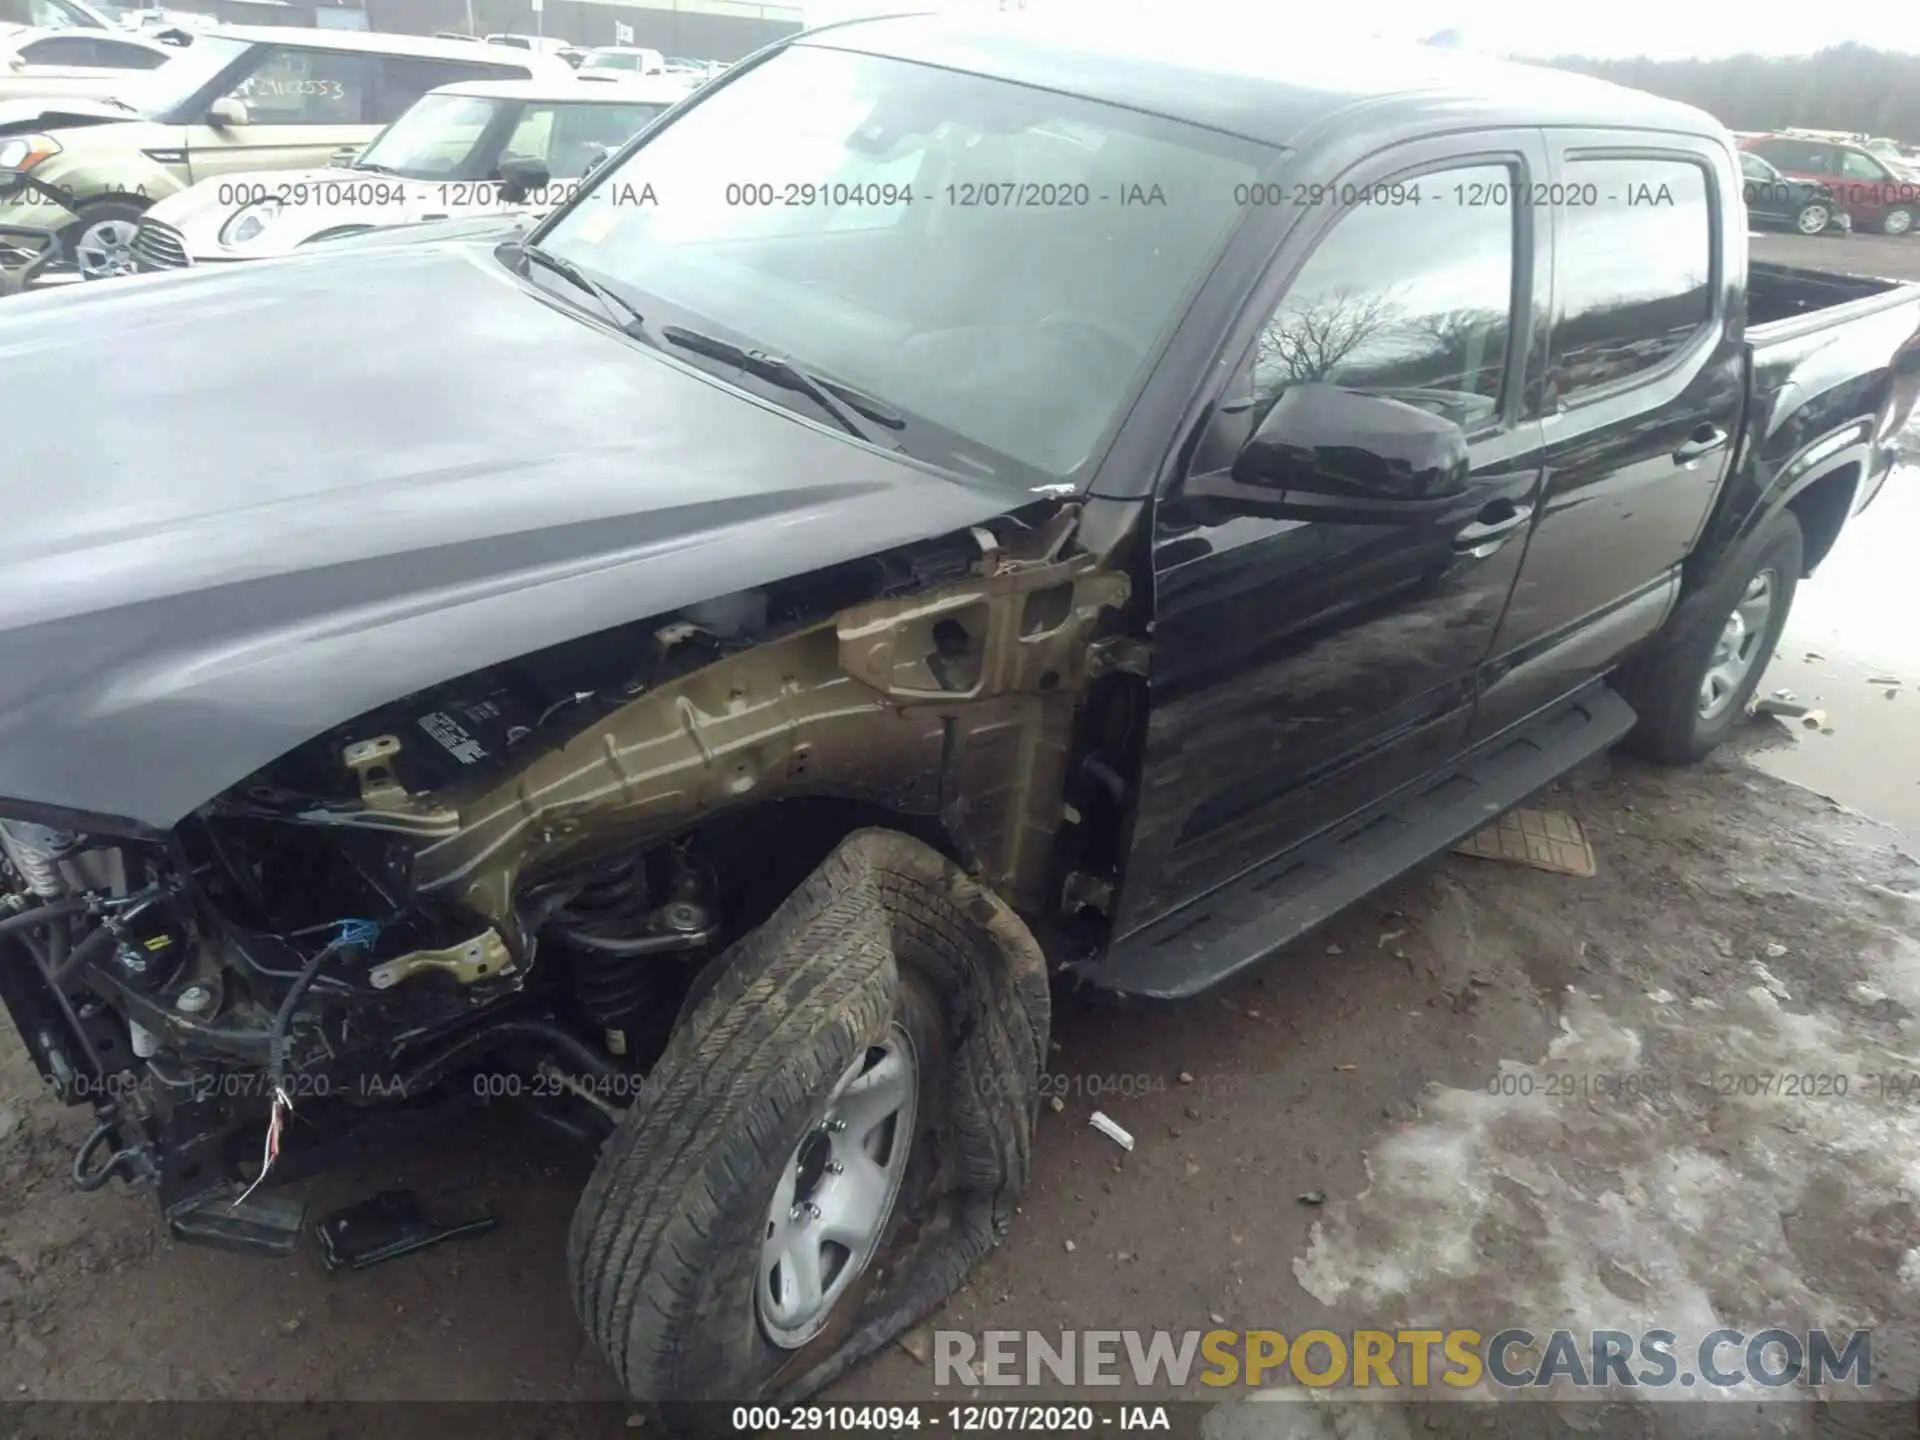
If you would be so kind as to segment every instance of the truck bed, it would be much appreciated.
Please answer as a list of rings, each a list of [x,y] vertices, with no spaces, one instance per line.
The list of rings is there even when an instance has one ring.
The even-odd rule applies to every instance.
[[[1920,298],[1920,286],[1868,276],[1829,273],[1768,262],[1752,262],[1749,267],[1747,337],[1755,345],[1784,340]]]

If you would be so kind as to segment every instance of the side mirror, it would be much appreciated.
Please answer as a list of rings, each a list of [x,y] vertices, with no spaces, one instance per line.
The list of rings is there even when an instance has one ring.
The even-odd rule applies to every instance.
[[[217,129],[223,129],[248,123],[249,113],[244,103],[230,96],[225,96],[213,100],[208,107],[205,118],[207,124]]]
[[[1350,523],[1392,523],[1431,502],[1444,503],[1465,488],[1470,462],[1465,431],[1455,422],[1404,401],[1316,383],[1291,386],[1278,398],[1225,475],[1194,477],[1184,491],[1238,513]]]
[[[582,173],[583,177],[592,173],[607,161],[613,152],[612,148],[597,144]]]
[[[504,160],[499,167],[500,195],[503,202],[511,204],[524,203],[534,191],[546,188],[551,183],[551,174],[543,162],[526,159]]]

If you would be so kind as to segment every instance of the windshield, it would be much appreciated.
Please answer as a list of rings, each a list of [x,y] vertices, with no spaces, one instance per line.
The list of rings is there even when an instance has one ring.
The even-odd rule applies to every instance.
[[[891,59],[797,45],[774,55],[688,109],[605,175],[539,239],[540,247],[623,289],[650,322],[685,326],[770,350],[920,421],[899,436],[908,450],[956,468],[1028,482],[1072,476],[1097,456],[1140,376],[1242,211],[1235,198],[1277,153],[1246,140],[1084,99]]]
[[[201,35],[187,48],[155,70],[139,73],[137,79],[130,79],[123,95],[152,117],[168,115],[210,83],[216,75],[248,50],[251,42],[215,35]]]
[[[500,160],[538,161],[553,178],[577,178],[666,109],[663,104],[498,100],[440,93],[424,96],[386,130],[354,161],[355,168],[379,170],[412,179],[431,180],[499,178],[493,173]]]
[[[454,95],[430,94],[421,98],[378,136],[354,163],[360,168],[378,168],[411,179],[442,179],[459,175],[506,102]]]
[[[591,52],[583,59],[580,69],[602,69],[636,71],[641,69],[641,56],[630,54],[613,54],[601,52]]]

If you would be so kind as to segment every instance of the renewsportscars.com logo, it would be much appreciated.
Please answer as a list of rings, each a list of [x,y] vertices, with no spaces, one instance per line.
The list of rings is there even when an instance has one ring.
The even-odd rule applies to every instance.
[[[1670,1330],[1538,1330],[1512,1326],[1488,1334],[1474,1329],[1308,1330],[1290,1337],[1272,1330],[1150,1331],[934,1331],[934,1386],[1134,1386],[1182,1388],[1194,1382],[1211,1387],[1299,1385],[1367,1389],[1492,1386],[1505,1391],[1652,1389],[1765,1391],[1848,1383],[1860,1389],[1873,1384],[1871,1331],[1715,1330],[1688,1342]]]

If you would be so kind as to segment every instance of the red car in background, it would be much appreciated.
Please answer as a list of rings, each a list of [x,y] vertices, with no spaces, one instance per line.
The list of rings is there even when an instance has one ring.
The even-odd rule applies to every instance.
[[[1854,229],[1875,231],[1888,235],[1910,234],[1920,213],[1920,180],[1893,168],[1863,146],[1847,142],[1792,135],[1774,134],[1740,138],[1739,147],[1762,157],[1791,179],[1811,180],[1825,185],[1852,220]]]

